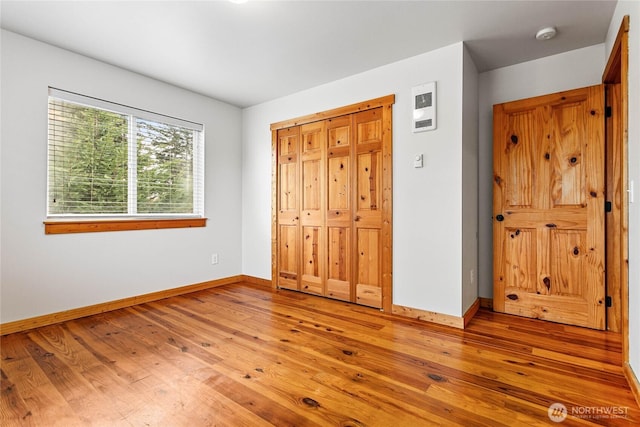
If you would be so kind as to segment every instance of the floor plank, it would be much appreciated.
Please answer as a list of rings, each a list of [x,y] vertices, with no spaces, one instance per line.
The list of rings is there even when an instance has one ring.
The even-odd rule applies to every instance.
[[[274,292],[248,284],[235,284],[175,297],[1,337],[0,424],[4,426],[330,426],[484,426],[551,425],[547,409],[555,402],[565,404],[569,415],[562,425],[639,425],[640,411],[620,369],[621,346],[620,335],[505,315],[480,309],[465,331],[403,318],[365,307],[287,291]]]

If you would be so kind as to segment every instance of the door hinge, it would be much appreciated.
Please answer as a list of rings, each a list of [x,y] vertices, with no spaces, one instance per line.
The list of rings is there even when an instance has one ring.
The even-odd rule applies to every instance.
[[[605,299],[605,306],[608,307],[612,307],[612,297],[610,296],[606,296]]]
[[[612,212],[612,202],[610,201],[605,201],[605,212]]]
[[[605,117],[610,118],[608,117],[612,117],[612,107],[610,106],[606,106],[605,109]]]

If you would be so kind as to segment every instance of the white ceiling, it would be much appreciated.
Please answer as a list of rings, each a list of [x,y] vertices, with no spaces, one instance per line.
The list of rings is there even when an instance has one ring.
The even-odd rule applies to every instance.
[[[0,23],[3,28],[242,107],[253,105],[465,40],[480,72],[603,42],[616,4],[614,0],[590,1],[482,1],[275,1],[255,0],[239,5],[225,0],[209,1],[20,1],[2,0],[0,4]],[[533,38],[538,29],[551,25],[558,27],[558,37],[541,43]]]

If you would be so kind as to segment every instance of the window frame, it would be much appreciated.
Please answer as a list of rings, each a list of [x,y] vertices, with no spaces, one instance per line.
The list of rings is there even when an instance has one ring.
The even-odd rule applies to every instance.
[[[47,220],[43,221],[45,229],[45,234],[66,234],[96,232],[123,231],[177,228],[184,228],[205,227],[207,218],[155,218],[137,219],[127,218],[117,219],[113,218],[109,219],[99,219]]]
[[[207,219],[204,214],[204,202],[205,134],[204,125],[198,123],[140,109],[60,89],[49,86],[47,108],[49,122],[49,102],[52,98],[75,104],[128,116],[128,121],[134,121],[138,119],[187,128],[197,132],[198,138],[194,138],[193,145],[194,168],[193,175],[193,213],[152,213],[132,214],[129,206],[127,213],[115,214],[50,214],[49,209],[50,186],[49,177],[50,154],[49,129],[47,133],[47,153],[46,218],[43,222],[46,234],[60,234],[113,231],[205,227]],[[131,183],[131,179],[127,179],[127,188]],[[130,149],[136,144],[129,142]]]

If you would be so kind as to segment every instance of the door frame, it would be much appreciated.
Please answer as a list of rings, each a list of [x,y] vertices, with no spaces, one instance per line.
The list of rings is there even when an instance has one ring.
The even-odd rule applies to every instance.
[[[603,85],[620,85],[620,96],[606,96],[607,105],[611,107],[614,117],[610,122],[611,130],[607,129],[605,136],[606,153],[616,153],[618,157],[606,156],[605,163],[607,186],[618,190],[619,194],[607,194],[607,200],[612,201],[612,213],[620,219],[605,227],[606,240],[617,246],[614,250],[614,257],[606,264],[607,295],[612,296],[612,307],[608,308],[607,328],[622,334],[623,354],[623,364],[629,364],[629,326],[628,322],[629,304],[628,295],[629,291],[628,270],[628,112],[628,47],[629,15],[623,18],[602,77]],[[617,195],[619,202],[613,200]],[[615,314],[608,310],[616,310]],[[610,325],[609,319],[614,320]]]
[[[272,182],[271,195],[272,227],[271,231],[272,287],[277,290],[278,252],[277,230],[278,210],[278,174],[277,169],[278,163],[277,130],[374,109],[382,107],[383,115],[383,154],[382,165],[383,169],[382,182],[382,225],[381,229],[382,247],[381,276],[382,310],[390,313],[392,309],[392,106],[395,102],[395,94],[385,96],[325,111],[311,114],[271,124],[272,140]]]

